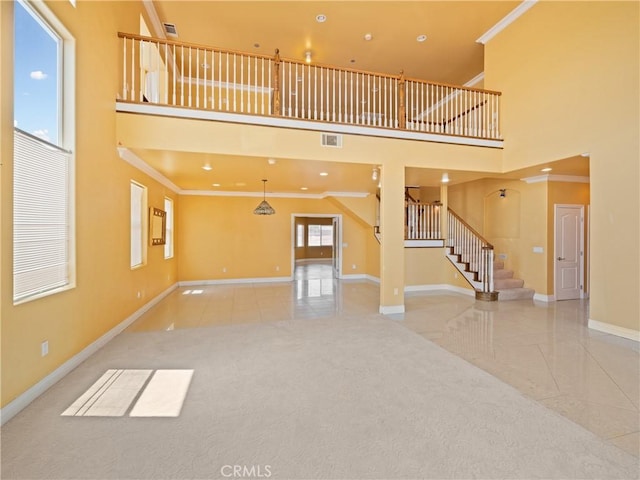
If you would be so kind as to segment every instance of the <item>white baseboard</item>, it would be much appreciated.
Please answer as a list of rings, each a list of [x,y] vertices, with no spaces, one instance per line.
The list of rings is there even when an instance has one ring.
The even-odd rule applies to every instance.
[[[429,285],[415,285],[405,286],[404,292],[414,292],[437,291],[449,291],[475,297],[475,292],[473,289],[456,286],[448,284],[433,284]]]
[[[380,284],[380,279],[381,278],[366,274],[365,277],[365,279],[375,283]]]
[[[215,285],[226,284],[258,283],[266,283],[289,282],[293,280],[293,276],[284,276],[282,277],[269,277],[247,278],[223,279],[202,280],[190,281],[182,281],[178,282],[179,287],[190,286]]]
[[[610,334],[629,339],[640,343],[640,331],[635,330],[611,324],[598,321],[597,320],[589,319],[588,322],[588,328],[601,332]]]
[[[538,301],[549,303],[550,302],[555,302],[556,300],[554,295],[546,295],[535,293],[533,297],[533,300]]]
[[[397,314],[404,313],[405,309],[404,304],[402,305],[386,306],[382,306],[382,304],[379,308],[379,313],[384,315]]]
[[[368,277],[364,274],[345,274],[340,276],[340,279],[351,280],[364,280]]]
[[[177,288],[178,284],[174,284],[144,305],[124,320],[53,371],[33,386],[20,395],[15,399],[0,409],[0,425],[4,424],[12,418],[42,394],[110,341],[135,321],[143,314]]]

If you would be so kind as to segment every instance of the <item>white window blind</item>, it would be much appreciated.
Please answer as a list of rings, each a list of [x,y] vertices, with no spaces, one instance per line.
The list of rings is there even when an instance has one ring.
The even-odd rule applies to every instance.
[[[71,246],[72,235],[70,166],[71,156],[69,152],[15,128],[14,140],[14,302],[69,285],[72,281]]]
[[[138,183],[132,181],[131,184],[131,268],[144,264],[144,248],[145,244],[143,227],[144,223],[144,216],[146,200],[146,188]]]
[[[173,202],[171,198],[165,197],[164,202],[164,208],[166,213],[165,222],[165,237],[164,254],[164,258],[167,259],[172,258],[174,254],[173,245],[173,237],[174,223]]]

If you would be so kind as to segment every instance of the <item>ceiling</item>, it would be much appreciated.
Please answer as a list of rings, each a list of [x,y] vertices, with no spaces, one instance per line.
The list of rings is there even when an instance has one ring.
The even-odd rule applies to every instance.
[[[458,85],[467,83],[483,72],[483,46],[475,41],[519,5],[521,1],[278,1],[173,1],[153,0],[153,4],[160,21],[176,24],[178,41],[272,56],[277,47],[282,57],[302,61],[306,50],[312,51],[313,64],[324,64],[397,75],[402,69],[407,77]],[[267,192],[321,194],[325,192],[375,192],[378,183],[372,179],[373,165],[276,159],[271,165],[268,158],[150,150],[136,150],[135,154],[183,190],[201,190],[231,192],[262,192],[262,178],[268,179]],[[442,170],[407,168],[406,185],[437,186],[440,182]],[[553,174],[588,176],[588,158],[578,157],[553,163]],[[452,184],[501,175],[478,172],[449,172]],[[541,175],[540,166],[504,175],[507,179]],[[427,35],[425,42],[416,41],[419,35]],[[327,18],[321,23],[315,19],[320,14]],[[201,169],[208,163],[212,170]],[[322,171],[330,175],[319,176]]]

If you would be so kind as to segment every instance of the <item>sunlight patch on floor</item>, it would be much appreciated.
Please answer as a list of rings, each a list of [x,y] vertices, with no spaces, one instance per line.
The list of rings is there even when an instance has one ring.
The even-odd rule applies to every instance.
[[[193,374],[193,370],[162,370],[130,369],[110,369],[99,379],[69,407],[60,415],[65,416],[88,416],[117,417],[124,416],[135,399],[138,398],[129,414],[130,417],[179,417]]]

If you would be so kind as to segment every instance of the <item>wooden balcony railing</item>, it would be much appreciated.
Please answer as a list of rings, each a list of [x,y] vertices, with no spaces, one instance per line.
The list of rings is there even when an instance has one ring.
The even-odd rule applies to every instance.
[[[272,57],[128,34],[119,33],[122,71],[120,77],[119,100],[134,103],[149,103],[214,111],[278,117],[431,133],[500,140],[499,115],[500,92],[429,82],[397,75],[378,73],[307,63],[291,59],[281,58],[278,52]]]

